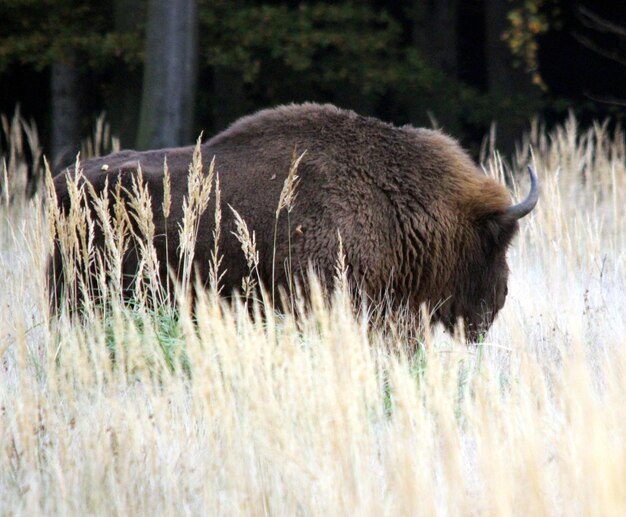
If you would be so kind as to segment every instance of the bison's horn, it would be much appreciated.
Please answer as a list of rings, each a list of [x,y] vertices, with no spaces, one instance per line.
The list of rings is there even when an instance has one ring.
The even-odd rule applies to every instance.
[[[511,206],[505,211],[507,215],[514,219],[519,219],[530,213],[536,205],[539,197],[539,183],[534,169],[530,166],[528,166],[528,172],[529,170],[531,184],[529,193],[525,200],[524,200],[518,204]]]

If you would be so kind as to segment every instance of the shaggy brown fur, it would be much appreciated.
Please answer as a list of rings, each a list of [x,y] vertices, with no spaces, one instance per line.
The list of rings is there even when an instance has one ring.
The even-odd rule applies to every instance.
[[[307,151],[298,167],[299,183],[289,228],[284,213],[279,219],[276,258],[276,284],[286,286],[285,264],[289,258],[288,235],[290,231],[292,269],[301,275],[311,263],[326,280],[331,280],[338,256],[338,230],[342,238],[351,279],[376,301],[385,293],[417,314],[422,303],[435,310],[435,318],[451,329],[460,317],[465,320],[467,333],[473,338],[489,327],[505,300],[508,271],[505,254],[519,224],[505,214],[510,202],[506,189],[481,172],[456,141],[437,131],[395,126],[329,105],[305,104],[282,106],[242,118],[201,146],[206,169],[214,156],[221,183],[222,206],[232,205],[256,233],[261,262],[258,274],[267,287],[271,283],[275,215],[279,197],[295,151]],[[165,227],[161,206],[163,197],[163,163],[165,156],[172,175],[172,211],[167,225],[169,261],[176,271],[179,240],[177,222],[181,220],[183,199],[187,192],[187,178],[193,147],[142,152],[127,151],[83,163],[84,175],[97,191],[103,190],[106,177],[113,186],[115,177],[130,177],[139,162],[153,198],[156,245],[162,267],[162,278],[166,278]],[[220,247],[225,273],[222,283],[225,293],[238,289],[248,269],[239,243],[231,233],[235,228],[231,212],[224,209]],[[202,280],[207,281],[211,253],[214,205],[203,216],[196,248],[195,262]],[[65,175],[58,175],[54,181],[60,205],[68,206]],[[137,268],[136,256],[130,253],[123,266],[130,276]]]

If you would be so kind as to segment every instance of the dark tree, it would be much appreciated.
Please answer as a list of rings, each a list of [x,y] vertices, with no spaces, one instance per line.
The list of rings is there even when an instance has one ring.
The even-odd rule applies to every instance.
[[[44,120],[38,120],[38,126],[45,131],[44,140],[47,155],[57,167],[73,161],[80,148],[81,140],[86,135],[102,105],[97,105],[107,85],[105,78],[112,67],[131,62],[136,65],[140,62],[138,21],[128,6],[131,2],[142,2],[146,0],[117,1],[126,6],[125,14],[129,22],[126,33],[117,32],[114,24],[112,3],[88,0],[2,0],[0,4],[0,98],[3,110],[13,110],[11,103],[24,102],[24,115],[30,116],[32,111],[47,112]],[[10,99],[4,97],[7,91],[13,94]]]
[[[80,123],[82,114],[81,97],[82,84],[80,71],[76,60],[71,54],[64,60],[53,63],[51,67],[51,98],[52,132],[52,145],[51,149],[52,165],[56,168],[67,165],[73,161],[80,148],[81,134],[81,127]]]
[[[486,57],[487,81],[488,92],[502,103],[513,104],[512,99],[522,97],[530,110],[527,114],[516,117],[511,113],[506,117],[494,112],[494,119],[497,123],[497,141],[500,148],[508,152],[512,151],[515,142],[533,115],[534,109],[531,100],[540,94],[538,87],[532,84],[532,74],[522,66],[514,66],[511,52],[503,36],[509,27],[509,14],[517,2],[510,3],[499,0],[485,0]]]
[[[106,84],[104,96],[104,105],[113,134],[119,138],[123,148],[135,147],[136,143],[139,120],[142,91],[142,67],[139,59],[134,59],[130,61],[116,60],[110,64],[110,83]],[[146,0],[114,0],[113,24],[115,32],[130,37],[139,38],[138,28],[144,28],[145,13],[147,4]]]
[[[191,141],[194,115],[194,101],[196,86],[197,60],[197,11],[196,0],[150,0],[148,8],[145,61],[143,79],[143,90],[137,147],[144,149],[181,145]]]

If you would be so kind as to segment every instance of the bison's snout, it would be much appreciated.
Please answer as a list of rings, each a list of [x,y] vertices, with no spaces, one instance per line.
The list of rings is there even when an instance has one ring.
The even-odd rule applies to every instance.
[[[462,327],[462,334],[467,344],[478,343],[482,341],[491,324],[483,322],[481,323],[476,323],[471,321],[459,320],[455,323],[450,322],[443,325],[450,334],[457,335],[459,332],[459,327]]]
[[[465,337],[468,344],[478,343],[482,342],[491,324],[488,325],[486,324],[477,325],[469,323],[465,325]]]

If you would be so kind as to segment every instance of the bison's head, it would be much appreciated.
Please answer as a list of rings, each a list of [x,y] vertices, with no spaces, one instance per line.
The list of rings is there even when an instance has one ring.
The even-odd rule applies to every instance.
[[[457,269],[457,274],[453,276],[446,298],[434,315],[452,332],[460,320],[463,321],[466,339],[471,342],[476,342],[489,328],[505,302],[508,291],[507,287],[509,270],[506,259],[507,248],[518,229],[518,220],[532,211],[538,201],[539,193],[538,181],[535,172],[529,167],[531,186],[530,192],[525,200],[502,211],[491,213],[474,224],[474,233],[461,257],[461,261]]]

